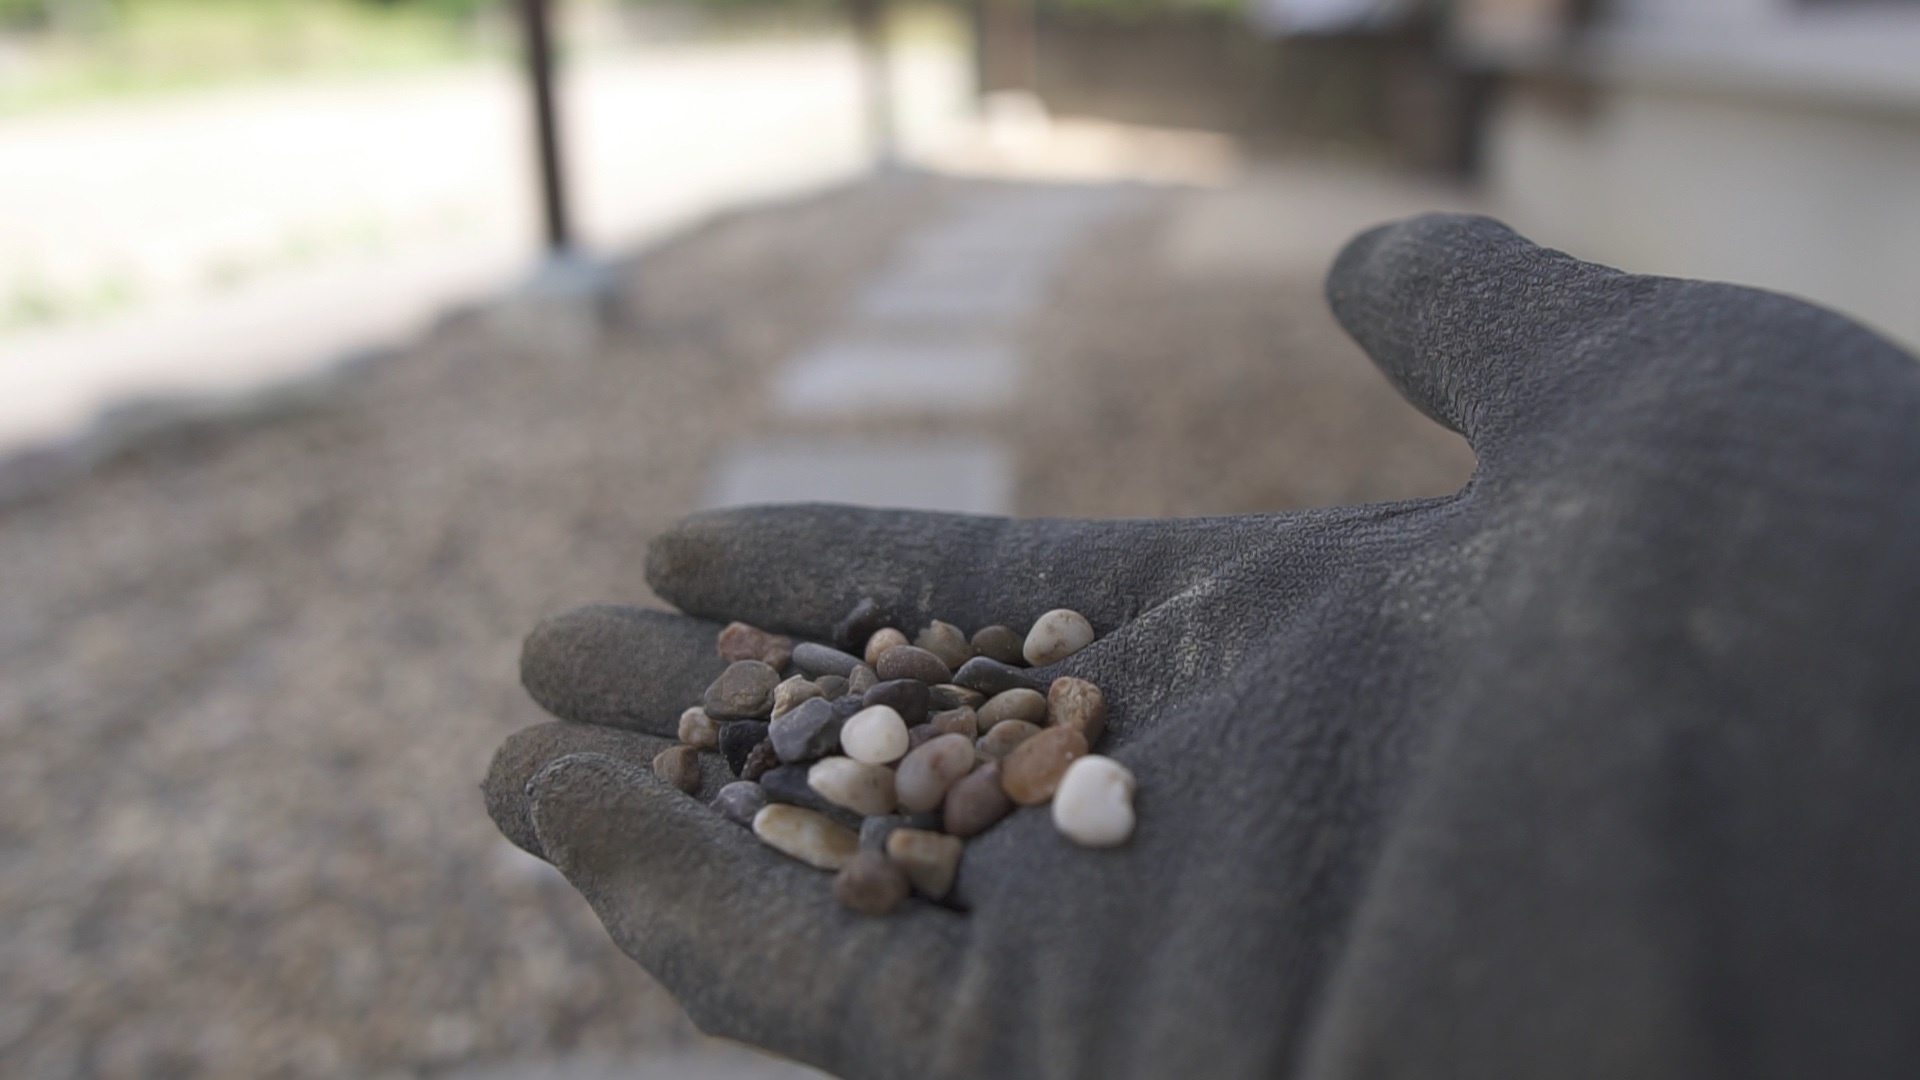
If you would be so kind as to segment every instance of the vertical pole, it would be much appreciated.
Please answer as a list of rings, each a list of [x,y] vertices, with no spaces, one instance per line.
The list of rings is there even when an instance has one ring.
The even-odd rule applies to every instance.
[[[868,133],[871,147],[877,162],[883,168],[894,164],[897,157],[897,133],[893,105],[893,90],[886,36],[886,0],[851,0],[851,14],[861,59],[863,92]]]
[[[545,238],[550,257],[564,255],[572,249],[573,243],[564,183],[554,85],[554,69],[549,0],[520,0],[528,74],[532,92]]]

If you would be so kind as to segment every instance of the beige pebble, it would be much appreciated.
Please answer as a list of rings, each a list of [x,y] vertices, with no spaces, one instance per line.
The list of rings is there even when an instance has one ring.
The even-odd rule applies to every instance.
[[[697,794],[702,781],[697,749],[688,745],[676,745],[661,752],[652,761],[653,771],[658,777],[672,786],[688,794]]]
[[[997,725],[977,740],[976,745],[984,753],[994,760],[1003,759],[1022,743],[1039,734],[1042,729],[1029,721],[1007,720]]]
[[[1135,776],[1122,764],[1101,755],[1087,755],[1072,762],[1061,779],[1051,807],[1051,814],[1057,829],[1075,843],[1089,848],[1107,848],[1124,844],[1132,835],[1136,821],[1132,801],[1136,788]]]
[[[913,642],[918,647],[934,654],[950,669],[957,669],[976,654],[967,637],[956,625],[938,620],[934,620],[916,636]]]
[[[1049,688],[1045,701],[1048,726],[1070,726],[1081,732],[1091,747],[1097,743],[1104,731],[1108,713],[1108,706],[1100,689],[1090,681],[1072,677],[1062,677],[1055,680]]]
[[[910,828],[896,828],[888,836],[886,842],[886,856],[906,874],[912,885],[924,894],[936,900],[945,896],[951,889],[964,846],[959,838],[935,832]]]
[[[977,691],[953,684],[942,684],[931,687],[929,693],[930,709],[935,712],[946,711],[962,707],[978,709],[985,703],[986,697]]]
[[[1048,716],[1048,699],[1036,690],[1024,688],[1015,688],[1003,692],[988,700],[979,710],[979,726],[983,732],[991,730],[1003,721],[1018,720],[1040,725]]]
[[[1001,778],[1003,789],[1012,800],[1024,806],[1040,805],[1052,798],[1064,774],[1073,761],[1089,753],[1087,742],[1080,732],[1069,727],[1047,729],[1025,741],[1001,761]]]
[[[942,821],[944,830],[954,836],[965,838],[980,834],[1012,812],[1014,805],[1001,786],[998,762],[989,762],[980,766],[952,785],[944,799]]]
[[[719,724],[701,708],[696,706],[684,710],[679,720],[677,732],[680,741],[697,749],[719,749]]]
[[[847,756],[865,764],[884,765],[899,760],[909,750],[909,735],[907,727],[899,713],[887,705],[874,705],[861,710],[848,719],[840,730],[840,745]]]
[[[870,916],[883,916],[890,913],[908,897],[910,883],[905,873],[880,851],[861,851],[838,872],[833,885],[833,895],[845,907],[857,913]]]
[[[975,756],[972,740],[957,734],[945,734],[932,739],[903,758],[893,779],[899,808],[909,814],[928,812],[941,805],[950,786],[974,768]]]
[[[784,680],[775,687],[771,719],[777,719],[787,714],[806,700],[825,696],[820,686],[800,674]]]
[[[753,819],[753,832],[767,845],[791,857],[823,870],[840,870],[858,853],[858,837],[853,831],[830,820],[817,812],[785,804],[770,804],[756,813]]]
[[[1054,663],[1074,654],[1094,641],[1095,633],[1087,618],[1074,611],[1062,608],[1047,612],[1034,623],[1023,644],[1023,655],[1031,665],[1040,666]]]
[[[863,763],[846,757],[831,756],[814,763],[808,770],[807,781],[810,788],[829,801],[863,816],[877,816],[891,813],[896,805],[894,772],[883,766]]]
[[[889,649],[901,645],[909,644],[909,640],[903,632],[896,628],[884,627],[873,634],[868,640],[864,649],[864,662],[870,667],[876,666],[880,656]]]
[[[935,713],[929,718],[929,725],[941,734],[960,734],[965,736],[971,741],[979,735],[980,729],[977,715],[973,709],[962,707],[962,708]]]

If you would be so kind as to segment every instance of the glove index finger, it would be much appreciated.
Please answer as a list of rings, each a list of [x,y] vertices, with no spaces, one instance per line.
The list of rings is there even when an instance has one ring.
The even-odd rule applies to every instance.
[[[668,738],[676,737],[679,714],[700,702],[705,689],[726,667],[716,648],[719,625],[660,611],[614,605],[593,605],[541,621],[522,645],[521,680],[528,693],[548,712],[562,719],[644,732]]]

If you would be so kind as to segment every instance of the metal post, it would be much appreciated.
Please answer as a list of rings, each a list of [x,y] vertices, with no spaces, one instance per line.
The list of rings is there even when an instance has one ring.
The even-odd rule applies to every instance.
[[[896,124],[893,109],[892,81],[886,38],[886,0],[851,0],[851,14],[860,55],[868,132],[871,147],[878,164],[883,168],[895,164],[898,149]]]
[[[554,70],[549,0],[520,0],[529,80],[531,84],[546,242],[550,256],[559,256],[571,252],[573,243],[564,183],[554,85]]]

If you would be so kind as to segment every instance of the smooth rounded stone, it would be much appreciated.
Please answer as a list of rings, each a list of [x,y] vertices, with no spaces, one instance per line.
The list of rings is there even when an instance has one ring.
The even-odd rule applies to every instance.
[[[911,645],[899,645],[888,650],[880,658],[874,669],[881,681],[900,679],[913,679],[930,684],[950,683],[954,677],[952,672],[935,654]]]
[[[978,710],[979,724],[982,731],[989,731],[1002,722],[1009,720],[1019,720],[1039,725],[1048,717],[1048,698],[1038,691],[1022,687],[1005,691],[992,697]]]
[[[801,642],[793,648],[792,663],[803,674],[816,678],[829,675],[835,675],[846,678],[861,664],[860,659],[838,649],[812,642]]]
[[[859,832],[859,842],[862,850],[884,853],[886,840],[894,829],[912,826],[905,815],[895,815],[871,816],[863,820]]]
[[[703,703],[706,712],[716,719],[765,718],[770,713],[775,689],[781,681],[778,674],[772,667],[758,660],[734,661],[707,689]]]
[[[867,764],[837,756],[822,759],[811,766],[808,775],[808,784],[817,794],[837,805],[866,817],[890,814],[896,807],[896,798],[893,772],[884,766]]]
[[[1110,758],[1099,755],[1087,755],[1071,762],[1060,781],[1050,810],[1057,829],[1074,843],[1091,848],[1108,848],[1124,844],[1133,833],[1136,821],[1132,802],[1136,787],[1135,777],[1125,766]]]
[[[950,786],[973,769],[975,758],[972,740],[956,733],[936,737],[910,753],[901,760],[893,778],[899,808],[909,813],[929,812],[941,805]]]
[[[943,801],[943,821],[946,832],[957,837],[968,838],[982,833],[1012,812],[1014,804],[1002,788],[1000,766],[996,761],[980,766],[952,785]]]
[[[771,738],[761,740],[748,754],[739,773],[742,779],[756,782],[762,779],[766,773],[781,764]]]
[[[849,690],[847,694],[831,701],[831,706],[835,715],[844,719],[849,718],[866,707],[862,695]]]
[[[1036,725],[1026,721],[1008,720],[999,724],[976,740],[976,746],[984,753],[996,761],[1004,758],[1026,741],[1040,733],[1042,729]]]
[[[1048,728],[1023,742],[1001,761],[1001,780],[1003,789],[1012,800],[1023,806],[1040,805],[1052,798],[1065,772],[1072,762],[1088,753],[1088,744],[1079,731],[1069,727]]]
[[[836,700],[847,693],[849,684],[845,677],[829,675],[821,677],[814,681],[821,691],[821,695],[829,700]]]
[[[711,717],[701,707],[689,707],[683,712],[678,722],[677,735],[681,742],[700,749],[719,749],[720,722]]]
[[[722,787],[710,805],[729,820],[745,826],[751,827],[754,816],[768,804],[768,799],[758,783],[746,781],[735,781]]]
[[[915,637],[912,644],[935,655],[950,669],[956,669],[974,656],[975,651],[965,633],[953,624],[935,619]]]
[[[1055,727],[1065,726],[1080,731],[1090,746],[1096,745],[1104,731],[1108,714],[1108,707],[1103,694],[1097,686],[1090,681],[1073,677],[1063,677],[1053,680],[1046,697],[1046,717],[1048,725]]]
[[[866,642],[863,653],[864,662],[870,666],[876,665],[880,655],[892,647],[909,643],[907,636],[901,631],[892,627],[884,627],[871,635]]]
[[[973,709],[963,707],[934,714],[927,725],[941,734],[963,734],[970,742],[980,734],[980,727],[977,715]]]
[[[854,648],[865,642],[876,632],[895,623],[891,608],[869,596],[857,602],[845,617],[836,625],[833,636],[836,643],[843,648]]]
[[[907,725],[896,711],[884,704],[864,708],[846,721],[840,732],[841,747],[847,756],[866,764],[883,765],[899,760],[910,749]]]
[[[861,699],[866,706],[886,705],[894,709],[909,727],[924,723],[928,719],[930,695],[928,684],[912,679],[896,679],[878,683],[868,690]]]
[[[837,714],[833,704],[822,698],[814,698],[803,702],[791,712],[776,719],[770,724],[768,734],[781,761],[788,764],[813,760],[838,751],[845,720]]]
[[[1040,689],[1037,680],[1023,669],[1004,664],[986,657],[977,657],[964,664],[951,680],[955,684],[975,691],[989,698],[1015,688]]]
[[[905,873],[881,852],[862,849],[836,875],[833,885],[833,895],[842,906],[859,914],[878,917],[889,914],[907,898],[911,885]]]
[[[697,794],[701,783],[701,773],[697,751],[693,746],[677,745],[664,750],[653,758],[652,767],[655,775],[672,786],[688,794]]]
[[[977,709],[983,705],[987,699],[986,695],[974,690],[949,683],[930,686],[929,709],[933,712],[948,711],[963,707]]]
[[[819,813],[838,823],[853,829],[859,829],[863,815],[836,804],[813,789],[809,779],[812,766],[808,764],[783,764],[766,772],[759,781],[770,802],[799,806]]]
[[[932,899],[941,899],[951,890],[965,842],[956,837],[926,830],[904,827],[895,829],[886,838],[886,856],[904,872],[914,887]]]
[[[753,818],[752,827],[756,836],[775,850],[820,869],[837,871],[849,863],[858,852],[858,839],[853,831],[817,813],[800,807],[775,803],[762,808]]]
[[[855,668],[852,674],[847,677],[848,682],[847,693],[856,697],[861,696],[880,681],[874,669],[864,663]]]
[[[935,738],[947,733],[936,728],[930,723],[915,726],[908,729],[909,737],[909,753]]]
[[[1023,651],[1024,637],[1005,625],[994,625],[979,630],[972,637],[970,643],[976,653],[1004,664],[1017,666],[1025,663]]]
[[[718,745],[730,768],[736,775],[740,775],[750,752],[759,744],[768,738],[769,724],[758,721],[731,721],[720,724]]]
[[[775,689],[771,717],[776,720],[791,712],[805,701],[826,696],[820,686],[801,675],[796,675],[778,684]]]
[[[1095,638],[1094,629],[1084,616],[1069,609],[1055,609],[1044,614],[1034,623],[1023,644],[1023,657],[1034,666],[1042,666],[1054,663],[1074,654],[1093,642]]]
[[[786,636],[771,633],[738,621],[729,624],[719,633],[717,643],[720,657],[730,662],[752,659],[766,663],[777,671],[785,666],[792,656],[793,641]]]

